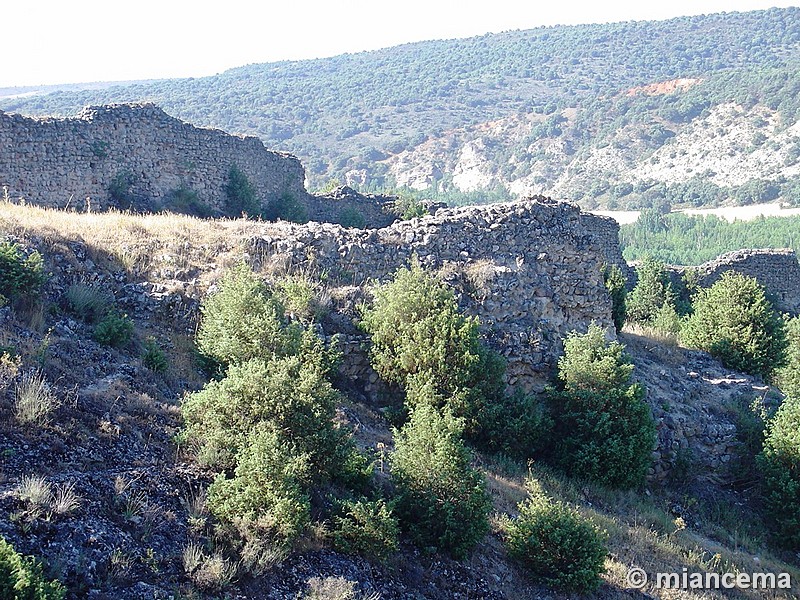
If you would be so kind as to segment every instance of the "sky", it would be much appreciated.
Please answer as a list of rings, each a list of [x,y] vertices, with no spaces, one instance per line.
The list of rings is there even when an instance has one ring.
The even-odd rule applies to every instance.
[[[422,40],[457,38],[551,25],[665,19],[678,16],[765,9],[775,6],[799,6],[800,0],[672,0],[660,2],[613,2],[566,0],[439,0],[278,0],[216,0],[137,0],[133,2],[101,0],[7,0],[1,10],[3,55],[0,65],[0,87],[29,86],[69,83],[206,76],[245,64],[324,57],[375,49]]]

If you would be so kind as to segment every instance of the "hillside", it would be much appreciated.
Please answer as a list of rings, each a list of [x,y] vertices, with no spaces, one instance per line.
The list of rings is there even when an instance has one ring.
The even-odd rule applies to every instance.
[[[83,105],[152,100],[172,115],[194,123],[259,136],[268,147],[295,153],[306,166],[312,189],[320,187],[332,178],[370,190],[405,186],[461,202],[539,193],[576,200],[586,207],[637,208],[668,200],[675,204],[706,206],[723,202],[748,203],[776,198],[796,203],[800,162],[798,119],[800,40],[800,8],[786,8],[744,13],[730,13],[647,22],[543,28],[462,39],[418,43],[326,59],[245,66],[211,77],[126,84],[102,89],[68,90],[15,97],[12,89],[0,103],[0,109],[28,114],[75,114]]]
[[[180,410],[186,395],[207,382],[195,361],[198,306],[224,273],[244,259],[271,284],[288,272],[319,279],[315,298],[322,310],[317,331],[343,334],[356,342],[345,349],[336,419],[375,460],[375,477],[385,487],[382,452],[392,450],[392,435],[371,370],[364,365],[363,344],[354,325],[358,305],[370,295],[365,281],[414,248],[459,292],[463,303],[491,323],[487,333],[512,356],[524,352],[529,365],[553,360],[548,350],[558,332],[580,321],[583,314],[607,319],[608,306],[590,295],[596,282],[583,265],[596,267],[597,240],[590,232],[604,220],[577,217],[569,207],[537,202],[455,210],[377,230],[357,231],[326,224],[274,224],[243,220],[207,220],[175,215],[88,214],[0,203],[0,234],[29,252],[40,251],[48,277],[39,303],[0,308],[0,346],[20,357],[17,366],[0,363],[0,438],[3,446],[0,533],[21,551],[46,560],[46,574],[66,582],[70,598],[398,598],[567,598],[534,584],[503,548],[501,516],[525,496],[524,481],[530,475],[609,533],[609,552],[598,598],[759,598],[761,592],[725,591],[725,595],[647,588],[644,595],[630,589],[624,577],[632,564],[649,571],[767,571],[791,573],[796,587],[770,597],[793,597],[800,575],[794,557],[769,550],[747,461],[752,444],[748,405],[756,398],[773,402],[774,394],[752,377],[724,369],[706,354],[685,350],[628,331],[620,338],[634,358],[635,378],[648,386],[647,403],[659,423],[658,444],[647,486],[637,491],[617,491],[561,476],[539,464],[522,464],[501,455],[477,452],[474,462],[487,481],[493,504],[490,533],[465,561],[419,550],[404,539],[398,554],[385,563],[334,552],[324,493],[314,498],[314,522],[288,557],[273,556],[255,572],[231,558],[203,499],[214,475],[176,435],[184,426]],[[133,324],[131,341],[113,346],[99,342],[87,312],[78,311],[69,294],[77,283],[102,292]],[[21,382],[37,372],[56,401],[49,414],[23,425],[14,409]],[[541,339],[515,343],[528,316],[514,309],[527,304],[548,317],[539,323]],[[165,367],[146,357],[152,343],[164,353]],[[530,241],[507,235],[527,222]],[[509,371],[518,383],[543,371]],[[521,249],[516,261],[502,264],[509,247]],[[525,294],[536,287],[553,296],[527,299]],[[492,302],[501,289],[511,305]],[[61,494],[33,493],[44,485]],[[493,252],[494,261],[481,260],[481,252]],[[34,475],[47,480],[36,488]]]

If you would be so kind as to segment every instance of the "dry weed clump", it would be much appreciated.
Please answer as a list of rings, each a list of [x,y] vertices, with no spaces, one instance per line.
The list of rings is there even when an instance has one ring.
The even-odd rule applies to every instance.
[[[356,582],[348,580],[343,577],[334,577],[313,577],[308,580],[305,595],[301,596],[302,600],[379,600],[380,596],[377,592],[367,595],[360,593],[356,590]]]
[[[75,481],[69,481],[59,484],[53,484],[44,477],[39,475],[27,475],[21,479],[16,492],[17,497],[25,506],[22,516],[28,521],[32,521],[38,518],[43,517],[48,519],[56,515],[66,516],[77,511],[81,505],[81,499],[75,488]]]
[[[219,551],[210,555],[205,552],[202,546],[194,542],[190,542],[185,548],[182,555],[182,560],[185,573],[200,590],[221,590],[228,586],[236,577],[238,569],[236,564],[223,556]]]
[[[52,412],[57,409],[60,404],[51,387],[41,372],[35,371],[24,375],[16,386],[15,401],[15,416],[22,424],[43,424]]]
[[[497,274],[497,266],[492,260],[486,259],[480,259],[466,265],[463,271],[463,275],[466,282],[468,291],[472,297],[481,302],[487,299],[491,293],[491,284]]]
[[[6,391],[15,379],[21,366],[21,359],[17,356],[13,356],[8,352],[0,351],[0,398],[1,400]]]

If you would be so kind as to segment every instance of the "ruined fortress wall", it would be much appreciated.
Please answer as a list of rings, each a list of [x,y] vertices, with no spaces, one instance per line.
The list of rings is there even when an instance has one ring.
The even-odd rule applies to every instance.
[[[380,228],[385,227],[398,220],[398,216],[392,212],[391,205],[395,197],[364,194],[359,193],[346,186],[341,186],[328,193],[314,195],[307,198],[308,217],[312,221],[343,224],[347,226],[363,228]]]
[[[734,271],[758,280],[775,302],[778,310],[795,315],[800,314],[800,264],[794,251],[790,249],[744,249],[727,253],[698,267],[687,267],[677,266],[669,267],[671,277],[675,280],[679,279],[687,268],[697,269],[699,277],[699,285],[705,288],[710,287],[727,271]]]
[[[552,374],[561,349],[561,338],[573,329],[585,331],[592,321],[613,331],[610,301],[602,281],[601,266],[606,260],[603,236],[598,234],[596,218],[582,214],[576,205],[554,202],[528,201],[453,209],[441,209],[431,216],[400,222],[379,230],[346,229],[332,224],[310,223],[303,226],[281,223],[264,225],[263,233],[250,241],[249,255],[262,266],[280,264],[281,268],[313,270],[327,275],[332,286],[359,286],[368,282],[385,280],[416,256],[424,267],[436,270],[459,292],[461,305],[468,313],[479,317],[486,340],[508,358],[508,385],[539,390]],[[373,381],[364,357],[351,356],[345,367],[345,376]],[[357,335],[349,342],[357,347],[360,341]]]
[[[609,266],[614,265],[619,268],[628,283],[629,288],[632,288],[636,280],[636,271],[622,257],[619,240],[620,227],[618,222],[612,218],[588,213],[582,213],[580,218],[585,221],[585,226],[592,229],[601,249],[604,259],[604,263]]]
[[[117,105],[87,108],[78,117],[65,119],[47,118],[35,119],[0,112],[0,186],[7,186],[9,195],[38,205],[64,208],[69,200],[71,206],[84,210],[87,196],[93,208],[102,209],[114,206],[108,192],[110,184],[120,173],[130,173],[134,182],[130,192],[151,202],[150,208],[157,208],[168,194],[183,185],[195,191],[200,201],[219,209],[225,201],[224,187],[230,167],[235,164],[244,172],[255,186],[264,202],[288,193],[301,200],[305,200],[304,171],[298,159],[290,155],[267,150],[258,138],[233,136],[218,130],[198,128],[169,116],[153,104]]]
[[[771,249],[739,250],[724,254],[712,261],[705,263],[698,268],[700,276],[700,286],[709,287],[721,277],[724,272],[732,270],[757,279],[775,299],[778,309],[794,314],[800,313],[800,264],[794,251],[790,249],[775,250]]]

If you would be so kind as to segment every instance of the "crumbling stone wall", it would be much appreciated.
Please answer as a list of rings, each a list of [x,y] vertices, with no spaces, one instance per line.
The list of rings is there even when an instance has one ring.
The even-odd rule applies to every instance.
[[[667,270],[674,284],[678,289],[685,270],[692,269],[698,272],[698,284],[705,288],[710,287],[727,271],[735,271],[758,280],[774,301],[778,310],[795,315],[800,314],[800,264],[793,249],[742,249],[723,254],[713,260],[696,267],[690,267],[674,265],[667,265]],[[636,286],[637,278],[635,268],[629,267],[627,277],[629,290]]]
[[[460,292],[460,303],[468,313],[479,317],[486,340],[504,354],[508,361],[508,384],[538,390],[550,377],[561,352],[561,340],[570,329],[585,330],[592,321],[613,331],[610,301],[602,281],[601,265],[607,262],[603,238],[597,234],[595,218],[581,213],[578,206],[546,200],[521,202],[438,210],[435,215],[396,223],[379,230],[346,229],[333,224],[311,223],[303,226],[281,223],[264,225],[263,234],[251,240],[249,252],[254,261],[287,269],[313,270],[326,274],[331,285],[359,287],[368,282],[387,280],[399,267],[407,265],[415,255],[424,267],[437,271]],[[365,380],[373,379],[363,358],[351,360],[348,376]],[[359,346],[357,335],[350,345]]]
[[[108,191],[113,179],[122,173],[130,173],[133,183],[131,193],[149,203],[141,208],[157,207],[164,198],[182,185],[196,192],[200,201],[218,209],[223,207],[225,199],[224,187],[230,167],[236,164],[255,186],[264,203],[288,193],[305,202],[304,170],[299,160],[288,154],[267,150],[258,138],[233,136],[218,130],[198,128],[169,116],[153,104],[88,107],[75,118],[32,118],[0,112],[0,186],[6,186],[10,196],[38,205],[63,208],[68,204],[81,210],[87,209],[87,197],[93,210],[114,207]]]
[[[385,227],[400,219],[393,205],[398,199],[397,195],[363,194],[347,186],[340,186],[327,193],[315,194],[307,198],[308,220],[329,223],[336,223],[352,227],[376,229]],[[433,214],[438,210],[448,206],[444,203],[428,200],[423,200],[418,203],[427,214]],[[358,216],[363,223],[357,225],[353,223],[353,216]]]
[[[732,270],[757,279],[773,297],[779,310],[796,315],[800,312],[800,264],[794,251],[790,249],[752,249],[748,250],[739,250],[727,253],[698,267],[700,286],[709,287],[719,279],[724,272]]]
[[[392,204],[396,197],[359,193],[347,186],[341,186],[328,193],[311,196],[307,202],[309,220],[321,222],[347,224],[346,221],[351,221],[350,226],[356,226],[362,228],[381,228],[389,225],[398,219],[397,215],[392,211]],[[352,223],[354,215],[364,220],[362,224],[356,225]]]
[[[622,257],[619,240],[620,225],[614,218],[588,213],[582,213],[581,217],[586,223],[586,227],[590,228],[594,231],[604,258],[604,263],[609,266],[614,265],[618,267],[627,281],[630,289],[635,284],[636,278],[635,269],[628,264]]]

